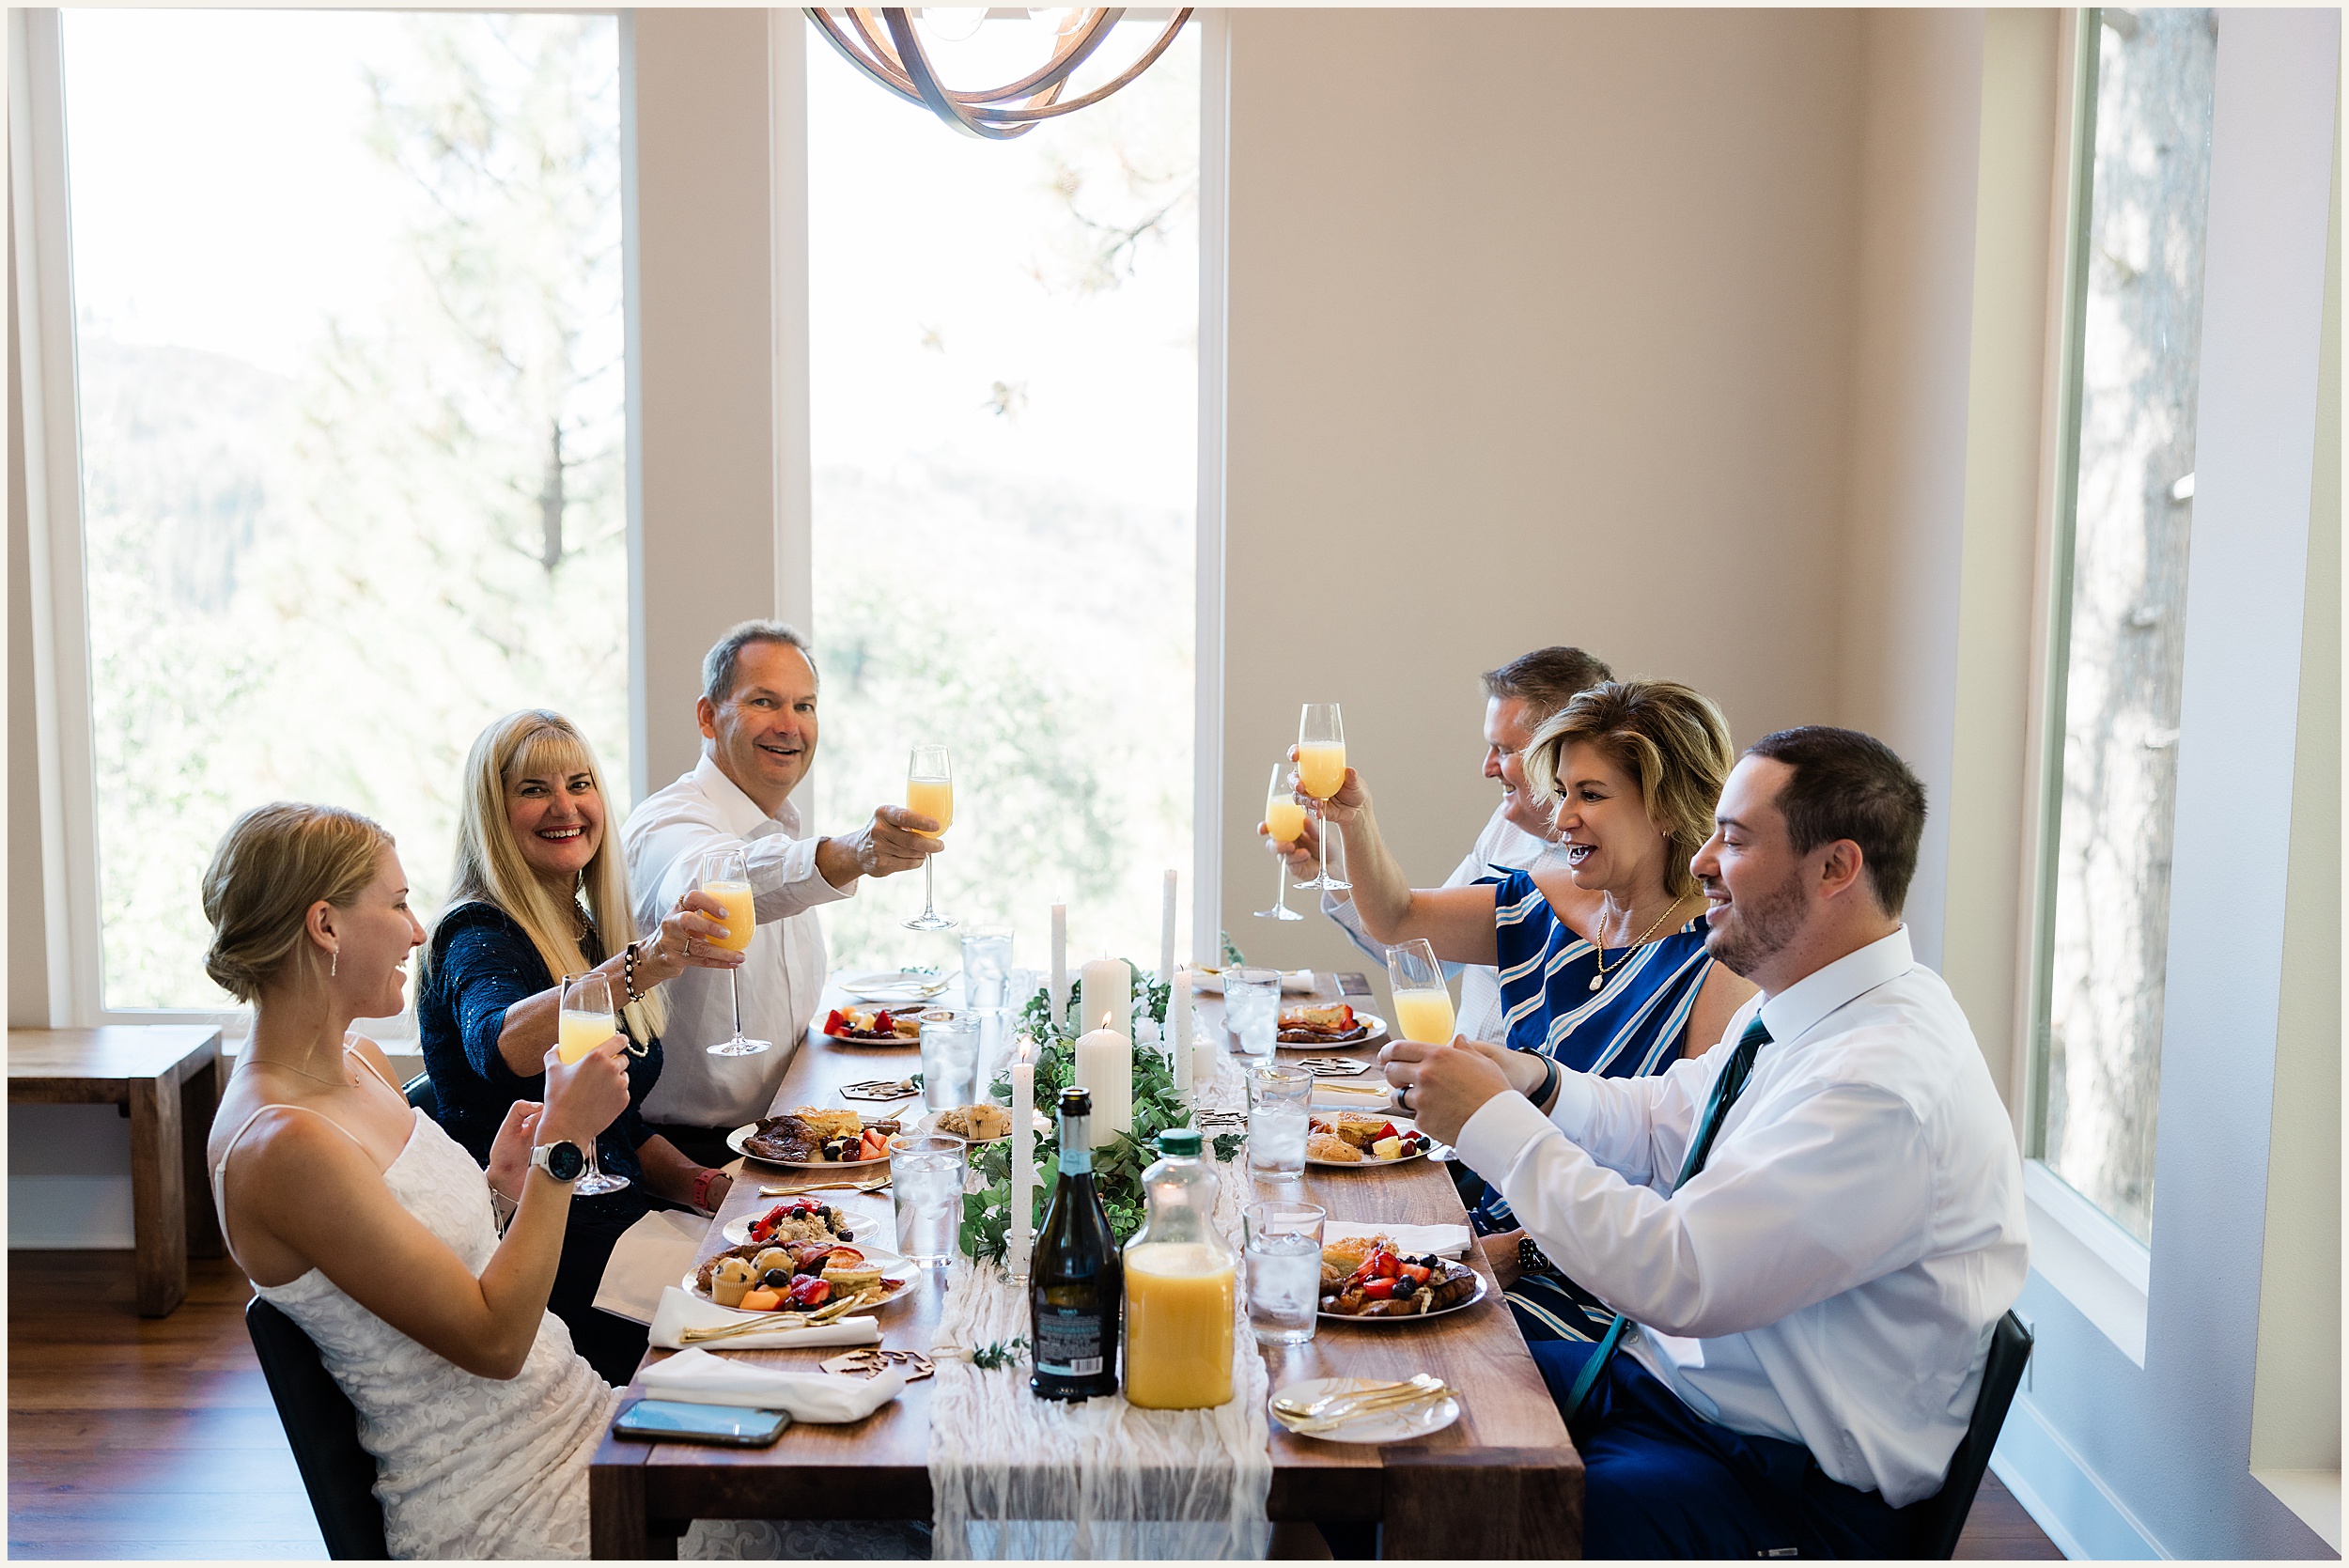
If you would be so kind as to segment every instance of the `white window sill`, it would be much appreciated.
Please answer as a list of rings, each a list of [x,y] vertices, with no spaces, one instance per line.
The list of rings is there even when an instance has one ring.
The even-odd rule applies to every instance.
[[[2342,1506],[2341,1471],[2337,1468],[2252,1468],[2251,1475],[2339,1553],[2342,1546]]]
[[[2138,1367],[2144,1364],[2150,1271],[2150,1250],[2037,1159],[2025,1163],[2025,1191],[2033,1268],[2060,1291]]]

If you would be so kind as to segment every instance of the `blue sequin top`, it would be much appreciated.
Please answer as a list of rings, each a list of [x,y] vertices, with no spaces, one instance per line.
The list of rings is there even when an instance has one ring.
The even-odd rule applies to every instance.
[[[506,1063],[497,1046],[510,1006],[552,986],[555,983],[521,925],[491,904],[472,901],[445,912],[432,933],[430,956],[417,998],[419,1042],[436,1093],[441,1126],[484,1165],[507,1110],[517,1099],[543,1100],[545,1074],[519,1075]],[[645,1042],[646,1055],[628,1060],[630,1105],[597,1140],[600,1169],[642,1186],[643,1174],[635,1150],[652,1134],[641,1116],[642,1102],[657,1081],[663,1063],[659,1038]],[[581,946],[591,964],[606,956],[592,924]]]

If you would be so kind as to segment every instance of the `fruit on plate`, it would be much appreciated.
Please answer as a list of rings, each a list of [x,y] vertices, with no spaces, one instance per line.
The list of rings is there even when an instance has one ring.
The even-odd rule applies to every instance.
[[[782,1249],[747,1244],[715,1255],[700,1266],[694,1284],[720,1305],[760,1311],[754,1301],[763,1295],[802,1309],[878,1286],[892,1296],[909,1281],[890,1279],[859,1248],[833,1243],[794,1242]]]
[[[1407,1254],[1394,1250],[1382,1235],[1372,1239],[1365,1253],[1335,1247],[1324,1249],[1320,1312],[1340,1316],[1400,1316],[1423,1315],[1466,1302],[1477,1289],[1476,1274],[1465,1265],[1432,1254]]]
[[[919,1040],[920,1027],[917,1010],[902,1010],[894,1015],[886,1009],[873,1010],[851,1008],[832,1010],[827,1017],[822,1033],[833,1038],[879,1043]]]
[[[1342,1043],[1364,1037],[1368,1034],[1367,1027],[1360,1024],[1350,1004],[1337,1003],[1306,1006],[1285,1009],[1280,1013],[1277,1037],[1280,1043],[1300,1045]]]
[[[792,1164],[847,1163],[887,1157],[887,1139],[900,1129],[894,1118],[865,1124],[854,1110],[822,1110],[803,1107],[783,1115],[762,1119],[743,1141],[743,1152],[756,1158]]]
[[[752,1220],[747,1230],[752,1242],[764,1244],[781,1241],[786,1245],[813,1240],[828,1243],[850,1238],[848,1218],[829,1204],[804,1196],[785,1201]]]
[[[1415,1128],[1400,1128],[1392,1121],[1378,1115],[1355,1112],[1338,1112],[1334,1117],[1314,1116],[1309,1119],[1309,1154],[1344,1162],[1362,1159],[1364,1152],[1374,1160],[1390,1161],[1421,1154],[1432,1145],[1432,1141]],[[1315,1141],[1325,1138],[1343,1144],[1355,1153],[1346,1156],[1323,1154],[1314,1147]]]

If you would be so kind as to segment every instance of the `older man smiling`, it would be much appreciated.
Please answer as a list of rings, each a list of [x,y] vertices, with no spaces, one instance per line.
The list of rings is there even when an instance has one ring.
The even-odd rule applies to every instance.
[[[696,767],[638,805],[622,834],[641,912],[657,923],[693,889],[702,855],[720,848],[741,851],[754,892],[754,931],[739,978],[742,1031],[776,1048],[754,1055],[715,1056],[706,1048],[733,1034],[734,995],[714,971],[688,970],[689,983],[671,983],[668,1068],[645,1105],[645,1116],[673,1143],[704,1165],[731,1159],[726,1131],[765,1113],[819,1000],[827,967],[817,907],[853,895],[859,877],[910,870],[941,846],[934,820],[901,807],[881,805],[864,826],[847,835],[806,838],[790,796],[808,772],[817,752],[818,677],[803,638],[783,623],[754,619],[733,628],[705,657],[703,694],[695,704],[704,753]]]

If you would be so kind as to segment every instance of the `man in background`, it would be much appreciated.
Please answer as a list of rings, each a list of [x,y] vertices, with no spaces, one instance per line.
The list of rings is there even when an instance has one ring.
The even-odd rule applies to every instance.
[[[1532,871],[1544,868],[1550,853],[1549,801],[1529,800],[1520,758],[1534,731],[1579,692],[1614,678],[1607,663],[1575,646],[1554,645],[1529,652],[1481,676],[1486,693],[1484,775],[1501,783],[1501,800],[1469,852],[1441,885],[1447,888],[1467,886],[1499,867]],[[1491,966],[1446,966],[1461,977],[1457,1029],[1472,1040],[1500,1040],[1507,1037],[1498,971]],[[1366,936],[1347,893],[1330,892],[1323,894],[1322,908],[1366,953],[1383,966],[1385,948]],[[1319,868],[1317,824],[1309,817],[1301,839],[1293,845],[1272,844],[1273,851],[1285,855],[1292,875],[1302,880],[1316,876]]]

